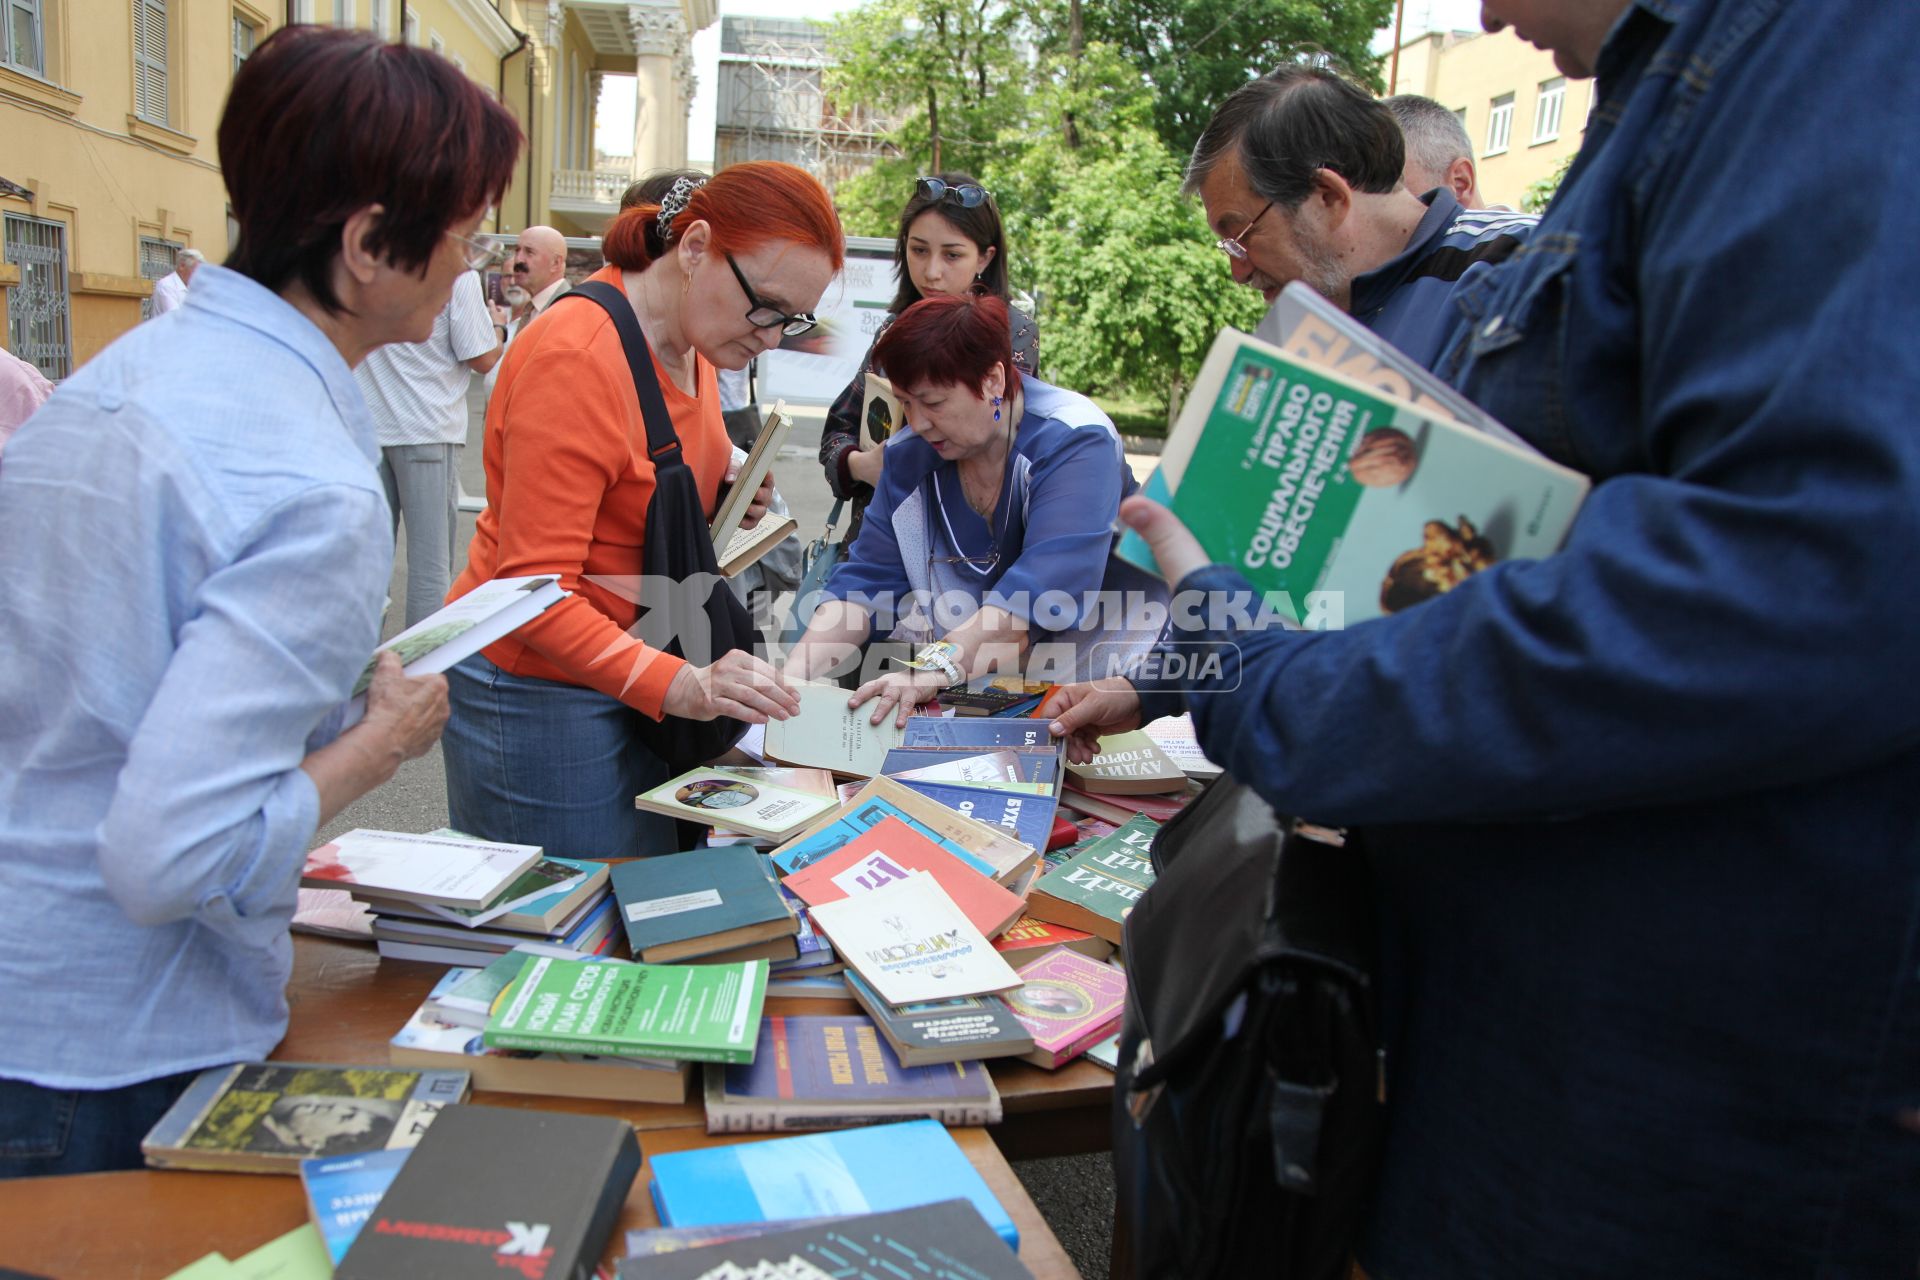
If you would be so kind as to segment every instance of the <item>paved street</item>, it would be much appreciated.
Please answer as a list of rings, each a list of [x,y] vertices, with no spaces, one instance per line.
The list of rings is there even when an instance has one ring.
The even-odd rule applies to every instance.
[[[1084,1276],[1096,1280],[1106,1277],[1111,1231],[1112,1184],[1110,1163],[1105,1154],[1021,1162],[1013,1167]],[[438,746],[426,755],[405,765],[390,783],[352,805],[320,833],[323,839],[356,827],[411,831],[427,831],[447,823],[443,767]],[[795,426],[775,465],[776,483],[798,521],[803,541],[818,536],[832,502],[816,459],[822,410],[801,408],[795,411]],[[473,424],[461,466],[463,490],[475,497],[484,493],[480,424],[481,399],[477,388],[470,400]],[[406,576],[404,546],[397,554],[385,635],[391,636],[401,629]],[[462,570],[475,516],[463,512],[454,573]],[[1136,458],[1136,476],[1147,472]]]

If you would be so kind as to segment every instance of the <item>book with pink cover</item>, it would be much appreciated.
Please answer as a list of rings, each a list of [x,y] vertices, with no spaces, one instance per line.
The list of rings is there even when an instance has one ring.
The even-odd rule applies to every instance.
[[[1057,1068],[1117,1032],[1125,1001],[1126,973],[1062,947],[1049,952],[1017,969],[1023,985],[1003,996],[1016,1019],[1034,1036],[1035,1050],[1023,1059],[1047,1069]]]
[[[886,884],[905,879],[914,871],[923,871],[932,876],[978,931],[992,939],[1019,918],[1025,908],[1023,898],[963,863],[956,857],[897,818],[890,817],[875,825],[833,853],[785,877],[785,886],[811,907],[867,893]]]

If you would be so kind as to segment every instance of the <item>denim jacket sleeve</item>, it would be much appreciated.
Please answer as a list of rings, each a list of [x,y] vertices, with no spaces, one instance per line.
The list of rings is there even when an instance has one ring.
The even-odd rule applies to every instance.
[[[1611,69],[1602,60],[1604,90],[1583,154],[1532,243],[1463,299],[1470,327],[1457,339],[1450,366],[1463,391],[1596,484],[1561,553],[1538,562],[1501,563],[1420,607],[1345,632],[1239,634],[1229,669],[1211,688],[1189,697],[1208,754],[1284,809],[1336,822],[1499,818],[1637,807],[1784,786],[1870,765],[1920,741],[1920,684],[1911,677],[1911,655],[1920,642],[1920,597],[1907,581],[1920,558],[1920,434],[1911,430],[1919,382],[1920,255],[1914,248],[1908,195],[1858,175],[1910,172],[1920,163],[1920,81],[1905,71],[1906,54],[1867,44],[1846,23],[1767,23],[1774,5],[1745,6],[1744,19],[1661,49],[1657,40],[1637,45],[1640,65]],[[1836,78],[1879,85],[1889,100],[1844,130],[1796,108],[1759,111],[1795,86]],[[1618,93],[1604,79],[1633,71]]]

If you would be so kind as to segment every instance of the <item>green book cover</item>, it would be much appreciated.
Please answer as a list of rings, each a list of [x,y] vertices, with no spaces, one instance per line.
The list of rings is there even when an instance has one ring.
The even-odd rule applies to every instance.
[[[1398,611],[1432,598],[1501,560],[1542,558],[1560,547],[1590,484],[1585,477],[1523,447],[1380,393],[1230,328],[1217,337],[1145,494],[1170,506],[1216,561],[1240,570],[1289,619],[1313,629],[1333,629]],[[1129,531],[1118,554],[1143,569],[1158,571],[1145,540]]]
[[[1143,815],[1136,815],[1120,828],[1090,844],[1036,882],[1029,900],[1029,912],[1042,920],[1083,928],[1118,944],[1118,924],[1154,880],[1155,874],[1149,855],[1152,841],[1161,824]]]
[[[542,956],[528,963],[484,1028],[483,1041],[488,1047],[742,1064],[753,1060],[769,968],[765,960],[709,965],[651,965],[568,961]]]

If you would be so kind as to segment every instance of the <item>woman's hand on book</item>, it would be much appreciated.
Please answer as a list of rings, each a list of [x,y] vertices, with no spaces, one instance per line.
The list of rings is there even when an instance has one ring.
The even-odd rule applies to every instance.
[[[687,664],[676,674],[663,701],[663,710],[670,716],[705,722],[725,715],[750,723],[763,723],[770,719],[785,719],[799,710],[798,696],[770,664],[744,650],[732,650],[707,667]]]
[[[1108,677],[1100,680],[1061,687],[1048,701],[1047,708],[1056,712],[1049,726],[1052,735],[1067,738],[1067,756],[1070,763],[1083,764],[1090,762],[1098,752],[1098,740],[1103,736],[1140,727],[1140,699],[1135,687],[1123,677]]]
[[[390,651],[379,653],[368,692],[365,718],[362,723],[383,734],[405,761],[420,757],[438,741],[449,715],[447,683],[443,675],[431,674],[414,677],[406,676],[400,658]]]
[[[948,683],[947,675],[937,671],[895,671],[889,672],[861,685],[849,699],[849,709],[857,709],[871,699],[875,704],[869,723],[879,725],[891,711],[898,727],[904,727],[916,707],[936,696]]]

